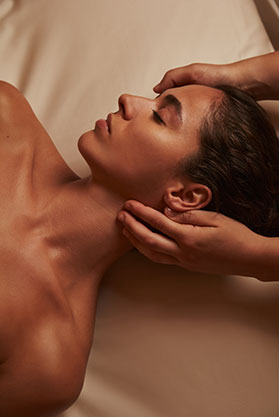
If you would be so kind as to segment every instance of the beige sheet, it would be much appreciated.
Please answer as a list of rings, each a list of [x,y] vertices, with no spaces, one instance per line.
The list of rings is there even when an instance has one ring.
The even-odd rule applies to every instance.
[[[278,393],[278,283],[262,283],[253,278],[194,274],[175,267],[155,265],[134,251],[117,262],[105,277],[99,295],[94,342],[83,391],[77,403],[62,415],[71,417],[279,417]],[[95,120],[117,109],[117,97],[124,92],[153,97],[152,87],[169,68],[195,62],[225,63],[271,51],[272,47],[252,0],[90,0],[1,0],[0,5],[0,78],[17,86],[25,95],[66,161],[78,175],[87,175],[90,171],[77,150],[77,141],[81,133],[93,127]],[[274,116],[278,118],[278,104],[267,103]]]

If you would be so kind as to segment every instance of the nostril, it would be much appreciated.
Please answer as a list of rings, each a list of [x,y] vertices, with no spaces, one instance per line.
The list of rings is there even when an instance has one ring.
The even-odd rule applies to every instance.
[[[125,108],[123,104],[124,103],[120,103],[120,108],[123,116],[125,116]]]
[[[125,94],[121,94],[119,97],[118,102],[119,108],[122,116],[124,117],[125,115],[125,108],[124,104],[125,98]]]

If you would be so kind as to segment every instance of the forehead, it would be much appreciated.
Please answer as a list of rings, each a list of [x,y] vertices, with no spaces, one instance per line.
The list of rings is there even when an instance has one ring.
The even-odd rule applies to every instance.
[[[199,85],[186,85],[188,86],[178,87],[166,90],[163,94],[165,97],[169,94],[173,95],[178,99],[181,104],[182,112],[182,116],[183,122],[188,121],[193,118],[197,120],[200,120],[205,112],[212,103],[217,99],[223,97],[224,93],[220,90],[211,87]]]
[[[186,86],[173,88],[165,91],[167,91],[172,94],[178,98],[182,105],[183,112],[194,110],[199,113],[203,113],[213,101],[223,96],[223,92],[215,88],[210,87],[201,85],[188,85]]]
[[[174,96],[178,99],[181,104],[182,112],[182,124],[180,130],[183,134],[192,134],[196,133],[199,128],[202,118],[209,107],[217,98],[222,98],[224,93],[217,89],[211,87],[199,85],[186,85],[188,86],[178,87],[166,90],[163,94],[164,96],[170,94]]]

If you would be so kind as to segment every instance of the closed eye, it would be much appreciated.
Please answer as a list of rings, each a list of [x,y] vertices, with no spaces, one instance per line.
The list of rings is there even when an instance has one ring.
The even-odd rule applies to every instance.
[[[157,123],[161,124],[162,122],[165,126],[166,125],[165,123],[158,113],[159,112],[154,111],[156,110],[151,110],[153,111],[154,119],[155,119]]]

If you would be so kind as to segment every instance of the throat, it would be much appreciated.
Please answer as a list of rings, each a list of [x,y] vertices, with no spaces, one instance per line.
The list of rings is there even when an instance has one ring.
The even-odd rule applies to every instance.
[[[94,183],[91,176],[64,185],[58,192],[56,197],[43,215],[46,224],[44,240],[46,244],[51,264],[55,272],[66,285],[72,285],[77,281],[90,277],[100,278],[114,261],[132,248],[121,232],[121,227],[117,220],[117,214],[124,204],[124,199],[114,195],[104,187]]]

